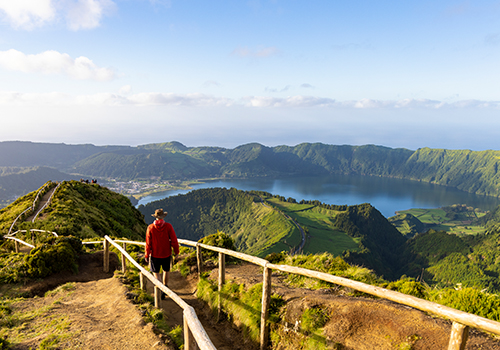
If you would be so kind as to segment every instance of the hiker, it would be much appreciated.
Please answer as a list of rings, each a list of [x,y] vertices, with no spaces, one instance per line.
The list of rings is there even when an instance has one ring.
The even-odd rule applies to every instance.
[[[167,214],[163,209],[158,209],[152,215],[156,220],[148,226],[146,235],[145,258],[146,263],[149,264],[151,270],[160,282],[160,271],[163,267],[163,284],[167,287],[170,268],[172,249],[173,248],[175,256],[179,254],[179,245],[173,226],[163,220]],[[160,298],[164,299],[164,293],[162,293]]]

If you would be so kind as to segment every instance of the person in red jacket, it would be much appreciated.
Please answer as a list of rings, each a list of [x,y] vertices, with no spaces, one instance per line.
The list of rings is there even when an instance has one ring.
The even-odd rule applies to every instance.
[[[163,220],[167,214],[163,209],[158,209],[152,215],[156,220],[148,226],[146,235],[145,259],[156,278],[160,281],[160,271],[163,267],[163,284],[167,286],[169,276],[172,247],[175,255],[179,255],[179,245],[173,226]],[[162,294],[162,300],[164,297],[163,292]]]

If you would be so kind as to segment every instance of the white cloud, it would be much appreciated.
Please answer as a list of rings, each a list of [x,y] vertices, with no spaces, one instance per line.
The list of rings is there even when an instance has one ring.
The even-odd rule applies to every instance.
[[[112,0],[78,0],[76,1],[68,1],[66,7],[66,18],[68,26],[71,30],[91,29],[99,26],[102,18],[105,14],[110,12],[116,7]]]
[[[3,19],[16,29],[23,29],[30,30],[36,27],[41,26],[48,22],[52,21],[55,17],[55,11],[52,0],[0,0],[0,12],[2,15]]]
[[[234,104],[234,101],[226,98],[219,98],[199,93],[186,94],[164,93],[141,93],[132,95],[128,99],[129,102],[137,105],[164,105],[187,106],[228,106]]]
[[[116,5],[112,0],[0,0],[0,12],[3,16],[3,20],[11,25],[14,29],[21,29],[30,30],[56,21],[60,18],[64,18],[68,27],[72,30],[91,29],[99,26],[103,17],[111,12],[115,9]]]
[[[113,70],[96,66],[89,58],[83,56],[73,59],[67,54],[51,50],[38,54],[27,55],[14,49],[4,51],[0,51],[0,66],[8,70],[19,71],[27,73],[58,74],[63,74],[78,80],[90,80],[105,81],[114,79],[116,76]]]
[[[249,109],[258,108],[274,109],[287,108],[317,108],[325,111],[332,110],[378,110],[385,111],[416,110],[436,111],[441,110],[459,110],[480,109],[494,111],[500,109],[500,101],[465,100],[449,103],[434,100],[420,99],[386,100],[386,101],[365,99],[354,101],[339,101],[334,99],[299,95],[283,98],[260,96],[248,96],[238,100],[223,97],[219,97],[198,93],[185,94],[167,93],[144,93],[130,94],[132,88],[128,85],[124,85],[117,93],[104,93],[89,95],[80,95],[76,96],[62,93],[28,93],[0,91],[0,106],[41,105],[55,106],[59,105],[74,106],[88,105],[95,106],[173,106],[196,107],[228,107],[237,106]]]
[[[119,94],[123,95],[127,95],[127,94],[131,93],[132,89],[133,88],[129,85],[126,85],[122,86],[119,90]]]
[[[316,107],[335,106],[335,100],[328,98],[323,98],[308,96],[299,96],[292,96],[284,98],[276,98],[259,96],[255,96],[245,97],[243,100],[246,102],[247,106],[256,107]]]

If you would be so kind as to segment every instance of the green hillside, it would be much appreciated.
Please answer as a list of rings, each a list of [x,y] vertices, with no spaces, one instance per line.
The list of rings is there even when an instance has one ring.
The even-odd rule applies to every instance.
[[[388,278],[395,278],[394,271],[398,268],[399,260],[398,253],[402,248],[406,240],[375,208],[368,204],[352,206],[343,206],[328,205],[315,201],[296,203],[295,199],[289,199],[264,192],[249,192],[234,189],[214,188],[196,190],[184,195],[173,196],[138,207],[146,219],[152,222],[151,214],[159,207],[169,212],[167,220],[171,222],[180,238],[196,240],[221,230],[234,239],[235,245],[239,251],[263,257],[272,252],[295,252],[299,250],[306,254],[313,254],[327,252],[338,256],[343,254],[348,262],[365,266]],[[305,232],[305,243],[301,246],[302,236],[299,227]]]
[[[411,237],[419,233],[423,233],[431,229],[436,230],[440,230],[460,235],[467,235],[484,233],[485,220],[481,218],[487,214],[476,208],[469,207],[463,204],[456,204],[440,208],[426,209],[412,209],[399,211],[397,215],[389,218],[388,219],[402,234]]]
[[[148,223],[153,221],[151,214],[158,208],[162,208],[169,213],[166,219],[173,225],[179,238],[197,241],[201,238],[216,233],[219,229],[232,237],[238,250],[256,255],[263,256],[273,251],[287,251],[293,246],[300,242],[300,234],[294,225],[277,212],[263,205],[257,193],[241,191],[234,189],[213,188],[193,191],[185,195],[180,195],[166,198],[162,200],[139,206],[139,211],[143,213]]]
[[[498,293],[500,289],[499,279],[500,275],[500,221],[500,205],[495,211],[479,218],[476,227],[471,234],[455,234],[453,230],[444,231],[431,229],[408,240],[405,251],[401,255],[402,260],[401,267],[398,273],[421,278],[430,284],[443,287],[471,287]],[[443,210],[441,220],[451,214],[459,215],[455,212],[450,212],[448,207],[448,214]]]
[[[405,211],[387,219],[403,234],[408,237],[412,237],[417,234],[425,231],[425,224],[421,221],[415,216],[411,213]]]
[[[65,236],[71,235],[81,239],[106,236],[125,237],[138,240],[144,240],[146,227],[141,213],[132,206],[129,199],[96,184],[88,184],[75,181],[65,181],[56,191],[50,204],[37,219],[35,223],[19,220],[12,230],[38,229],[52,231]],[[27,208],[31,206],[37,191],[33,191],[26,195],[17,199],[14,203],[0,210],[0,231],[3,235],[7,233],[15,218]],[[51,184],[52,188],[56,184]]]

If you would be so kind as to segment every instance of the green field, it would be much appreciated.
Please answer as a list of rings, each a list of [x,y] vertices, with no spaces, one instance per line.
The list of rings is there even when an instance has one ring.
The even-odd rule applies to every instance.
[[[355,251],[359,250],[358,240],[349,236],[344,232],[338,230],[334,224],[336,211],[317,207],[313,205],[284,202],[276,198],[266,198],[267,202],[294,220],[303,228],[306,233],[306,242],[302,253],[313,254],[327,252],[336,255],[341,255],[345,250]]]
[[[486,214],[485,213],[473,208],[460,205],[454,205],[449,207],[430,209],[411,209],[397,212],[400,214],[411,214],[424,223],[426,229],[441,230],[452,234],[465,235],[473,235],[484,232],[484,227],[478,224],[478,219]],[[398,229],[406,229],[403,227],[398,227]]]

